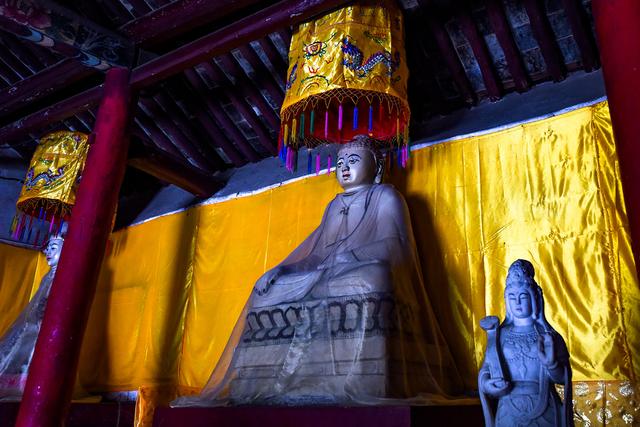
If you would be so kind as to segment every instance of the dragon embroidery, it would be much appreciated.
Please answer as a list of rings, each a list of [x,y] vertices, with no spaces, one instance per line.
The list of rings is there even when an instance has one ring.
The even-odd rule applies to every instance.
[[[296,62],[292,68],[286,83],[286,90],[288,91],[292,86],[295,82],[297,77],[297,73],[298,63]]]
[[[344,54],[343,65],[349,69],[355,71],[357,76],[361,78],[366,77],[371,70],[378,64],[382,64],[387,67],[387,75],[391,76],[399,66],[400,62],[400,56],[397,51],[394,56],[389,52],[385,50],[380,51],[373,54],[365,61],[362,51],[350,41],[348,37],[344,37],[342,41],[341,48]]]
[[[32,168],[29,169],[25,180],[25,186],[27,190],[31,190],[42,179],[45,183],[45,187],[50,185],[64,174],[65,166],[60,167],[53,173],[50,171],[46,171],[41,173],[34,177],[34,169]]]

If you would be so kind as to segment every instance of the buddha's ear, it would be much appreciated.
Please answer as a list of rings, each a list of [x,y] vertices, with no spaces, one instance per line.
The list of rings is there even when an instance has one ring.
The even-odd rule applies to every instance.
[[[384,172],[384,159],[380,159],[380,160],[376,159],[376,168],[377,166],[376,175],[374,181],[375,184],[379,184],[382,183]]]

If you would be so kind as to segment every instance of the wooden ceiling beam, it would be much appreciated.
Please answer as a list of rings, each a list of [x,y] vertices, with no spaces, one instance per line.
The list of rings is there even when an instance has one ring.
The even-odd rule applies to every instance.
[[[599,60],[596,45],[589,27],[588,21],[586,16],[584,10],[578,0],[562,0],[565,12],[571,27],[573,35],[580,52],[583,66],[588,73],[599,67]]]
[[[120,28],[121,32],[132,39],[134,43],[143,44],[164,40],[169,34],[176,35],[214,18],[219,19],[241,8],[257,2],[258,0],[231,1],[180,0],[128,22]],[[23,84],[19,83],[13,91],[9,103],[5,102],[6,96],[5,92],[0,92],[0,115],[12,112],[24,105],[39,99],[73,83],[95,72],[93,68],[86,68],[77,61],[72,59],[61,60],[55,64],[49,63],[47,58],[38,58],[54,68],[45,70],[30,77],[30,81]],[[112,14],[117,14],[120,19],[129,20],[132,16],[125,10],[114,9],[110,5]],[[33,51],[39,46],[34,44],[28,44],[26,48]],[[47,55],[49,49],[41,48],[41,55]],[[162,33],[167,28],[171,28],[170,32]],[[103,6],[112,2],[100,2]]]
[[[148,117],[144,112],[138,111],[135,116],[134,121],[134,126],[145,135],[164,153],[178,159],[182,159],[182,163],[189,163],[186,159],[167,136],[157,127],[153,120]]]
[[[291,48],[290,47],[291,40],[292,36],[292,33],[290,27],[285,27],[287,28],[282,28],[277,31],[278,36],[279,35],[287,49]]]
[[[473,20],[467,7],[462,7],[460,12],[457,15],[457,19],[463,32],[469,43],[475,56],[480,69],[488,96],[491,101],[497,101],[502,97],[503,93],[502,83],[495,68],[486,44]]]
[[[488,17],[490,24],[505,55],[506,63],[514,83],[515,88],[519,92],[526,92],[530,87],[530,82],[518,48],[516,44],[501,0],[487,0],[486,4]]]
[[[137,88],[149,86],[196,65],[199,63],[260,38],[284,26],[293,25],[347,2],[346,0],[309,0],[302,2],[295,0],[281,0],[281,1],[252,15],[242,19],[197,40],[174,50],[134,69],[132,73],[131,83]],[[0,140],[10,141],[39,127],[74,114],[98,102],[102,92],[102,86],[97,86],[25,117],[0,129]]]
[[[0,23],[3,30],[14,34],[19,37],[44,46],[59,52],[68,57],[75,57],[85,65],[102,70],[115,66],[122,67],[130,67],[133,62],[134,54],[134,46],[130,41],[115,33],[94,23],[70,10],[50,0],[23,0],[19,2],[6,2],[0,10]],[[87,40],[100,41],[87,44]]]
[[[238,64],[231,53],[227,53],[217,57],[221,62],[227,72],[230,73],[235,80],[235,85],[240,91],[243,97],[260,110],[264,118],[274,131],[278,131],[280,127],[280,119],[272,106],[268,104],[261,92],[260,87],[255,84],[255,81],[250,80]]]
[[[219,104],[213,101],[211,96],[206,96],[210,92],[196,71],[189,69],[184,72],[186,78],[194,89],[199,101],[204,104],[209,112],[214,118],[220,128],[230,137],[232,141],[249,161],[253,162],[258,161],[260,157],[247,141],[241,131],[236,127],[231,118],[227,115]]]
[[[120,27],[119,31],[136,43],[146,45],[165,41],[175,36],[216,20],[219,20],[237,11],[257,4],[260,0],[179,0],[151,12]]]
[[[224,182],[215,178],[211,175],[172,159],[167,156],[161,155],[151,151],[144,157],[133,157],[128,159],[128,164],[133,167],[149,174],[163,181],[177,186],[187,191],[200,198],[207,198],[224,186]]]
[[[203,105],[199,98],[189,86],[180,80],[181,84],[177,84],[177,80],[174,79],[165,86],[170,95],[177,99],[178,92],[186,107],[208,136],[208,140],[215,146],[221,149],[236,167],[241,166],[247,163],[247,161],[232,143],[215,124],[215,120],[207,114],[207,107]]]
[[[288,64],[282,58],[280,54],[277,50],[273,44],[272,40],[268,37],[265,37],[258,40],[258,43],[264,52],[279,76],[285,80],[287,76]]]
[[[155,102],[167,113],[169,118],[176,124],[187,139],[204,157],[213,162],[217,170],[224,168],[226,164],[211,145],[206,143],[203,137],[204,132],[197,132],[203,129],[194,128],[189,118],[182,109],[178,105],[175,100],[164,91],[160,91],[152,96]]]
[[[78,62],[72,59],[65,59],[43,70],[38,73],[17,82],[10,87],[0,90],[0,116],[10,113],[28,105],[34,101],[54,92],[59,85],[70,84],[79,80],[93,73],[91,69],[79,66]]]
[[[458,56],[448,33],[440,21],[437,19],[427,10],[425,16],[429,29],[435,40],[439,51],[452,75],[453,79],[464,102],[468,104],[475,104],[477,101],[477,96],[471,85],[470,81]]]
[[[235,87],[226,82],[226,77],[222,71],[215,65],[210,62],[205,62],[199,65],[207,74],[211,80],[216,82],[222,86],[221,90],[224,94],[230,100],[234,107],[238,112],[248,123],[257,136],[260,143],[266,150],[270,154],[275,155],[277,151],[276,144],[272,141],[264,124],[260,122],[255,112],[244,96],[240,96],[237,92]]]
[[[539,46],[546,65],[547,71],[554,81],[562,81],[566,76],[566,69],[563,56],[556,41],[555,36],[551,28],[543,6],[539,0],[524,0],[524,5],[529,18],[532,31],[535,38]]]
[[[251,65],[255,72],[256,83],[264,88],[277,105],[282,105],[284,98],[284,93],[278,83],[277,78],[272,71],[270,71],[255,51],[250,45],[240,46],[239,51],[245,60]],[[281,77],[284,82],[284,74]]]
[[[166,113],[151,99],[139,97],[139,107],[142,107],[145,112],[169,138],[173,144],[180,152],[193,166],[205,171],[211,171],[215,168],[210,159],[209,159],[195,147],[188,140],[182,131],[180,126],[176,125]]]
[[[133,73],[131,81],[135,88],[152,85],[186,69],[267,35],[285,26],[294,25],[337,6],[347,3],[347,0],[307,0],[303,2],[296,0],[282,0],[273,5],[263,9],[251,15],[236,21],[199,39],[180,47],[175,50],[150,61],[136,68]]]

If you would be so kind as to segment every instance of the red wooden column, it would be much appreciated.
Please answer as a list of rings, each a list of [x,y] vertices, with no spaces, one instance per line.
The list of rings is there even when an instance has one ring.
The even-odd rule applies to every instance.
[[[622,184],[629,223],[636,268],[640,269],[640,168],[637,163],[640,159],[640,117],[638,113],[638,103],[640,99],[640,0],[593,0],[592,5],[596,26],[605,83],[620,166]]]
[[[68,409],[75,381],[81,345],[91,305],[95,294],[96,284],[108,237],[111,230],[119,190],[124,174],[129,140],[126,132],[130,99],[129,69],[113,68],[107,72],[103,95],[94,129],[95,138],[89,152],[58,268],[50,294],[30,369],[16,425],[20,427],[58,427],[63,425]]]

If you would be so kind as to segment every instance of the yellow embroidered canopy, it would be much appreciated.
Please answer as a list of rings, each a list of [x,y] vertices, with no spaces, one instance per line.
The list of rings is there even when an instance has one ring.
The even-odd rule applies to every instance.
[[[408,71],[404,48],[403,19],[401,10],[393,0],[375,1],[364,0],[325,15],[315,20],[301,24],[293,34],[289,54],[289,65],[285,98],[281,111],[282,126],[279,141],[280,157],[290,165],[293,155],[299,145],[314,146],[321,143],[340,143],[348,141],[356,134],[368,134],[376,140],[401,147],[407,143],[410,112],[407,100],[407,87]]]
[[[31,231],[34,219],[38,222],[48,224],[48,233],[55,231],[61,227],[63,221],[68,219],[75,200],[76,184],[84,166],[89,146],[87,135],[79,132],[59,131],[47,135],[41,138],[33,156],[16,206],[19,214],[14,220],[12,227],[13,238],[30,240]],[[36,237],[36,245],[39,233]]]

